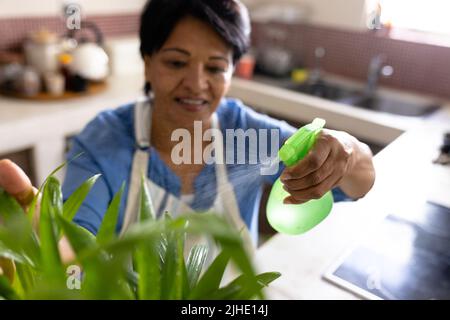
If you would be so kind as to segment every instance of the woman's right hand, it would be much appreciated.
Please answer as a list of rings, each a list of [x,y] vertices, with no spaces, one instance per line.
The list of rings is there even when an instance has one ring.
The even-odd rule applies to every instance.
[[[10,160],[2,159],[0,162],[0,188],[1,188],[11,195],[25,208],[29,205],[38,189],[33,187],[30,180],[20,167]],[[4,275],[12,282],[14,278],[15,268],[14,264],[11,260],[1,257],[0,258],[0,275]]]
[[[31,203],[34,197],[38,192],[37,188],[33,187],[29,178],[19,166],[13,162],[7,159],[2,159],[0,162],[0,188],[3,188],[6,192],[14,197],[19,203],[26,210]],[[58,245],[62,261],[65,263],[69,261],[73,261],[75,256],[71,247],[66,237],[62,237],[59,242]],[[9,260],[0,258],[0,275],[3,271],[12,281],[11,275],[11,269],[14,275],[14,264]],[[38,200],[34,214],[33,225],[36,230],[38,227],[40,212],[40,204]]]
[[[23,207],[27,207],[31,202],[33,198],[37,191],[37,189],[33,187],[29,178],[21,168],[13,162],[7,159],[2,159],[0,162],[0,188],[2,188],[9,194],[15,198]]]

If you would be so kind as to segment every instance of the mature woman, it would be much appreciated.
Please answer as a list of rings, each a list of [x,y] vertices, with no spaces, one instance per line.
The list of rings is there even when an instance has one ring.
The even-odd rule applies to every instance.
[[[66,197],[83,181],[96,173],[103,174],[73,221],[96,233],[108,204],[125,180],[127,199],[122,204],[118,232],[123,231],[136,220],[134,208],[138,195],[141,174],[145,172],[156,215],[168,211],[175,215],[190,211],[212,210],[225,215],[241,230],[246,241],[257,244],[258,207],[263,184],[273,182],[282,174],[283,184],[291,196],[284,200],[289,204],[296,204],[320,197],[329,190],[333,190],[336,199],[362,197],[369,191],[374,181],[374,172],[371,153],[368,147],[347,133],[324,129],[313,149],[301,163],[272,175],[261,175],[258,164],[211,162],[198,153],[214,145],[215,160],[224,159],[227,153],[238,151],[236,146],[227,146],[222,139],[204,140],[200,149],[193,140],[189,143],[192,151],[184,163],[174,159],[174,149],[179,142],[171,136],[179,128],[193,136],[198,128],[203,133],[212,128],[218,129],[225,134],[225,129],[277,129],[280,146],[296,129],[283,122],[258,114],[237,100],[226,98],[235,65],[248,48],[250,28],[248,14],[244,6],[236,0],[151,0],[142,12],[140,33],[141,53],[145,62],[146,98],[120,108],[101,113],[75,138],[68,159],[83,151],[83,155],[69,163],[63,187]],[[0,184],[23,203],[28,202],[31,186],[26,177],[11,162],[3,161],[0,165]],[[255,151],[250,148],[246,151],[248,156]]]

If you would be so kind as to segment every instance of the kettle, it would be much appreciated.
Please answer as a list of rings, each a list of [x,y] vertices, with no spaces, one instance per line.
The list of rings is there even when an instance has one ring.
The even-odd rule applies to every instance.
[[[91,81],[102,81],[109,75],[109,58],[102,46],[103,42],[103,36],[97,25],[92,22],[86,21],[81,22],[81,29],[88,29],[92,31],[96,38],[95,42],[88,42],[84,37],[77,41],[75,38],[75,33],[78,29],[69,30],[68,38],[73,39],[77,42],[76,47],[70,52],[73,58],[69,67],[71,72]]]
[[[269,75],[277,77],[281,77],[288,76],[294,67],[294,58],[291,52],[281,47],[274,46],[270,47],[267,46],[258,52],[257,58],[258,64],[258,68],[263,72]]]
[[[58,68],[58,55],[62,52],[61,43],[58,38],[58,35],[45,29],[40,30],[35,32],[31,32],[24,43],[24,51],[26,63],[29,66],[33,68],[41,75],[43,75],[48,72],[56,72]]]
[[[259,70],[268,75],[278,77],[282,77],[289,76],[296,63],[294,53],[287,48],[286,44],[289,39],[286,30],[279,28],[273,27],[273,25],[266,25],[262,27],[261,34],[264,41],[260,42],[256,49],[257,55],[257,66]]]

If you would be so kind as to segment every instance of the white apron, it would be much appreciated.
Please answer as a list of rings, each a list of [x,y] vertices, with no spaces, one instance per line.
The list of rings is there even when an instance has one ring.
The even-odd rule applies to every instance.
[[[138,222],[138,209],[141,178],[141,174],[147,176],[149,160],[149,154],[151,126],[151,102],[146,98],[137,101],[134,112],[135,130],[136,143],[138,147],[134,154],[131,176],[126,208],[121,231],[121,235],[134,223]],[[217,187],[217,195],[212,207],[208,210],[223,215],[233,227],[240,231],[243,240],[248,253],[253,254],[254,246],[250,233],[246,225],[241,216],[233,188],[227,177],[227,172],[223,152],[223,139],[214,139],[216,159],[223,159],[215,164]],[[174,217],[184,213],[193,212],[193,209],[181,200],[159,186],[147,178],[147,185],[151,196],[152,204],[152,212],[158,216],[166,211]],[[200,243],[205,243],[205,238],[191,237],[186,238],[185,252],[189,252],[193,245]],[[218,251],[211,239],[207,240],[209,249],[208,265],[218,253]],[[219,125],[217,115],[213,113],[212,120],[212,128],[219,129]]]

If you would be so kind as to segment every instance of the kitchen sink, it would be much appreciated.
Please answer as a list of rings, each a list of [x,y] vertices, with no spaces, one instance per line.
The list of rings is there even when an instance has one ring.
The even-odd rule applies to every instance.
[[[371,110],[385,112],[399,115],[416,117],[425,116],[439,109],[440,105],[433,103],[414,103],[414,102],[384,97],[380,95],[376,95],[372,97],[364,95],[362,92],[357,94],[337,99],[335,101]]]
[[[293,84],[286,87],[289,89],[307,94],[312,95],[326,99],[333,100],[345,99],[347,97],[351,96],[357,92],[353,89],[352,89],[341,86],[328,82],[323,81],[319,81],[312,84],[307,83],[299,84]]]
[[[366,92],[364,84],[360,85],[344,81],[321,79],[312,83],[307,82],[300,84],[293,83],[289,78],[279,79],[275,79],[270,77],[257,75],[253,80],[283,88],[337,102],[369,110],[405,116],[416,117],[424,117],[439,109],[440,105],[422,97],[412,98],[399,94],[390,94],[386,92],[388,90],[377,90],[369,94]]]

